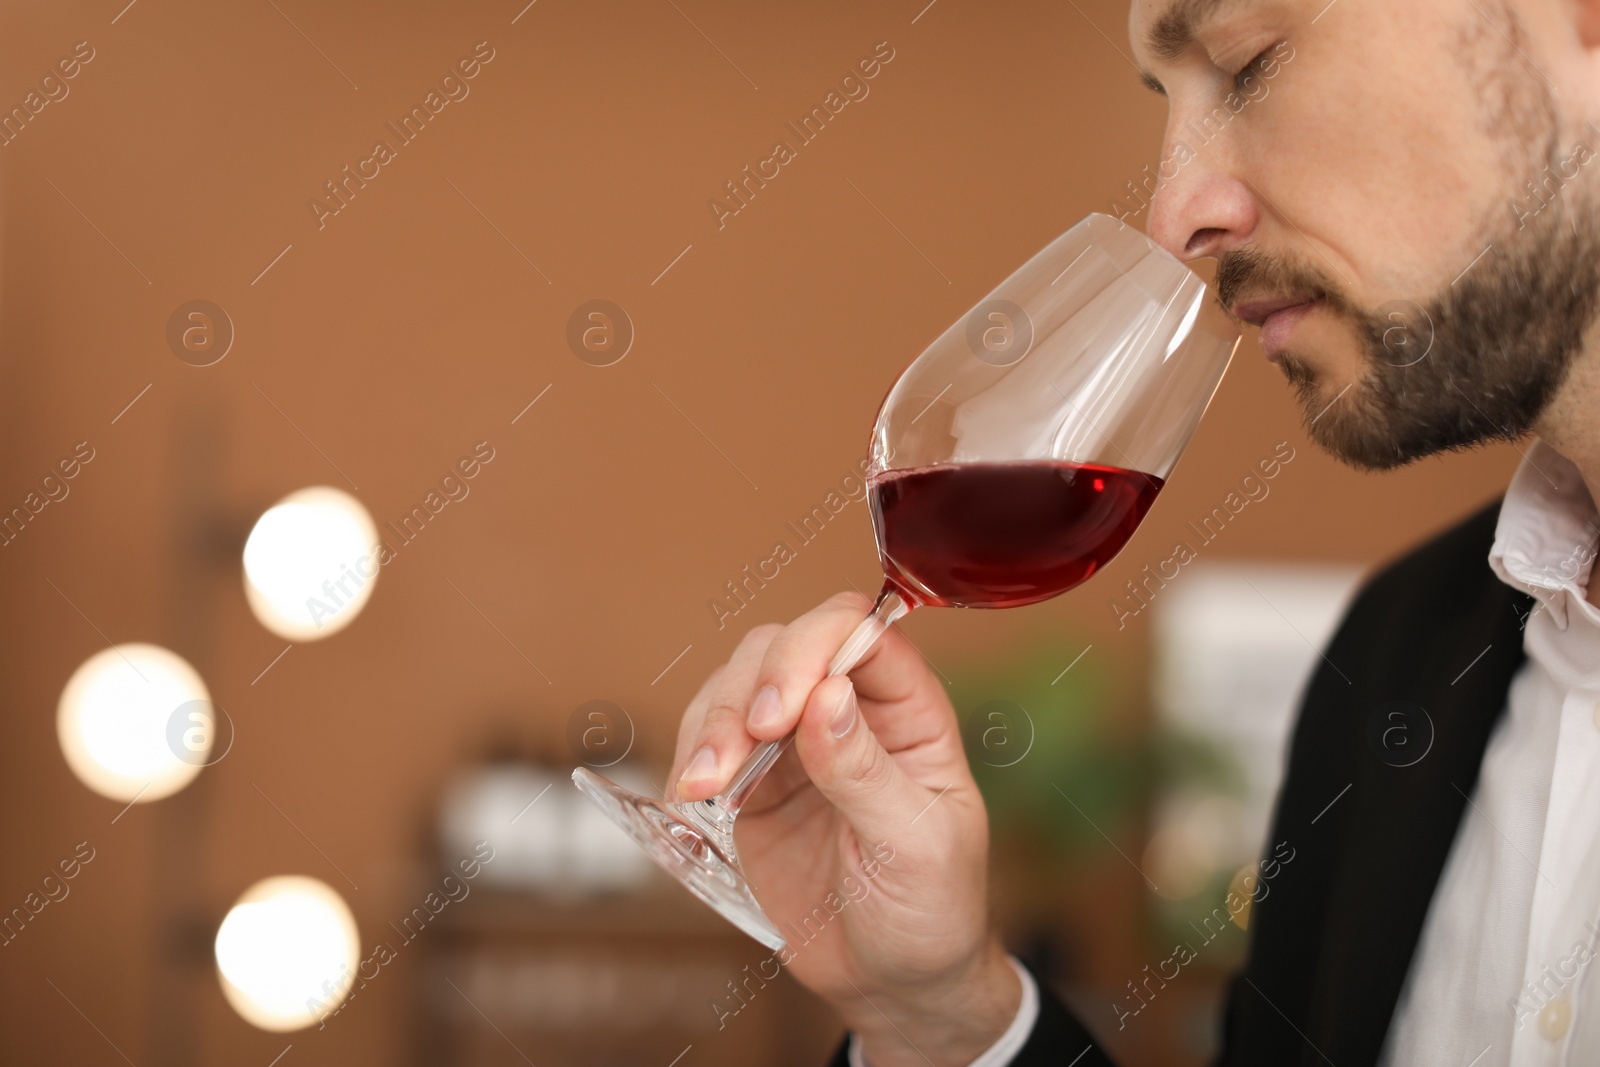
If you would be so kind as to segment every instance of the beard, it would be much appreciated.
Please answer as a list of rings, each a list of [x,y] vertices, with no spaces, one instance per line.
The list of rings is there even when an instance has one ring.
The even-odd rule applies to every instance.
[[[1511,20],[1512,34],[1500,48],[1472,29],[1468,64],[1484,98],[1484,130],[1502,146],[1504,185],[1478,224],[1472,247],[1486,250],[1453,281],[1417,300],[1393,300],[1374,309],[1356,304],[1316,265],[1246,247],[1221,255],[1215,284],[1221,304],[1228,308],[1244,293],[1307,294],[1352,327],[1362,351],[1362,371],[1353,383],[1332,397],[1311,364],[1289,348],[1278,361],[1303,410],[1308,437],[1337,458],[1361,470],[1387,470],[1436,453],[1520,438],[1531,430],[1567,376],[1600,306],[1600,207],[1587,174],[1572,176],[1573,158],[1559,152],[1564,123],[1550,92],[1514,47],[1527,39],[1504,6],[1499,17]]]

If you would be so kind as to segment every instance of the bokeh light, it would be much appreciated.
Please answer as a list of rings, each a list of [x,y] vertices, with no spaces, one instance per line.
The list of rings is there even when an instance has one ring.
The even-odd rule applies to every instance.
[[[349,625],[364,607],[375,585],[380,564],[376,526],[366,508],[350,494],[326,485],[302,489],[283,498],[260,516],[247,539],[243,555],[246,594],[253,613],[265,628],[286,640],[304,642],[328,637]]]
[[[199,674],[182,658],[158,645],[131,643],[110,647],[90,657],[71,675],[59,699],[57,718],[59,744],[71,770],[89,789],[114,800],[148,802],[170,795],[191,781],[205,762],[212,740],[209,730],[196,730],[184,707],[202,702],[209,706],[209,694]]]
[[[1237,818],[1237,801],[1216,795],[1178,800],[1145,847],[1141,867],[1155,884],[1158,897],[1174,901],[1186,900],[1201,892],[1222,869],[1228,849],[1229,827]]]
[[[359,935],[352,913],[338,893],[320,880],[303,876],[275,876],[256,883],[239,898],[219,926],[214,946],[221,987],[228,1002],[245,1020],[262,1029],[279,1032],[304,1028],[338,1007],[353,985],[359,954]]]

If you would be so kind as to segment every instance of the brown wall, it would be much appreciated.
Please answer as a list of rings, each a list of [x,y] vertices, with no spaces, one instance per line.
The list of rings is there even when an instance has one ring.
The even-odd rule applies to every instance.
[[[183,915],[215,918],[247,884],[273,873],[308,872],[344,891],[365,931],[407,907],[438,784],[503,726],[558,746],[571,708],[602,696],[632,711],[647,751],[663,759],[682,705],[749,623],[790,618],[850,583],[871,590],[877,575],[866,508],[852,507],[723,631],[706,604],[861,457],[876,405],[902,365],[1013,268],[1090,210],[1103,210],[1157,153],[1164,108],[1128,67],[1120,2],[977,4],[895,4],[581,3],[483,4],[150,1],[103,0],[8,8],[0,25],[0,105],[10,108],[79,40],[96,56],[0,155],[4,176],[0,349],[0,504],[9,509],[79,440],[95,447],[95,461],[1,555],[0,907],[10,908],[80,839],[98,850],[71,892],[0,953],[0,1061],[77,1064],[152,1061],[164,972],[201,973],[191,1024],[201,1062],[265,1063],[291,1040],[295,1064],[403,1061],[409,984],[376,987],[338,1026],[286,1039],[253,1031],[226,1007],[204,967],[211,926],[191,929],[191,963],[171,963]],[[904,625],[929,656],[1001,646],[1025,632],[1087,633],[1141,662],[1148,626],[1113,633],[1106,599],[1283,439],[1299,456],[1210,551],[1212,555],[1372,562],[1500,492],[1518,456],[1509,447],[1425,462],[1383,478],[1347,472],[1307,445],[1280,377],[1248,340],[1170,488],[1110,573],[1071,596],[1010,614],[927,612]],[[188,532],[209,507],[226,547],[266,504],[308,483],[352,487],[380,522],[402,515],[477,440],[496,450],[470,493],[384,570],[367,612],[344,634],[293,650],[253,683],[284,646],[248,614],[235,556],[210,557]],[[72,778],[54,738],[55,701],[70,671],[109,641],[163,642],[195,662],[238,727],[237,747],[184,794],[125,814]],[[881,40],[896,51],[860,100],[720,230],[706,203]],[[496,50],[470,87],[320,230],[306,204],[480,40]],[[625,360],[601,369],[575,359],[563,337],[572,309],[597,297],[625,306],[638,334]],[[164,338],[171,311],[195,297],[223,305],[238,331],[227,358],[201,369],[175,359]]]

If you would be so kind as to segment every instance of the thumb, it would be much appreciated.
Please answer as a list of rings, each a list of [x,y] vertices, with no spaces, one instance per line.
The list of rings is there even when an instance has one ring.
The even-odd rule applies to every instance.
[[[813,688],[798,724],[795,746],[802,765],[818,791],[839,810],[865,846],[904,838],[911,822],[927,804],[929,790],[910,779],[880,743],[858,708],[853,685],[847,676],[828,677]]]

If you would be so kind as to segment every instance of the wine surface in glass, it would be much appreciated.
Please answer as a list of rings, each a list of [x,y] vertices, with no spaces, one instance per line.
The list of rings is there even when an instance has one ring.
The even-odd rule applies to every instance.
[[[869,496],[878,546],[888,580],[920,605],[1001,608],[1025,605],[1053,597],[1083,582],[1114,556],[1130,538],[1165,483],[1162,478],[1121,468],[1056,460],[960,463],[888,471],[872,477]]]

